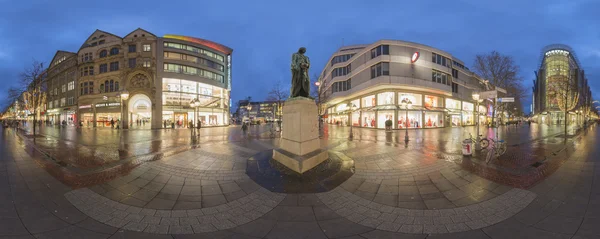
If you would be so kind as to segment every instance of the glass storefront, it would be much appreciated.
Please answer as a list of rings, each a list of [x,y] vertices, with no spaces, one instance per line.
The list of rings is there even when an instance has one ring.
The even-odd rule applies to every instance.
[[[375,116],[375,112],[371,111],[366,111],[362,113],[362,118],[361,116],[362,121],[361,122],[363,127],[369,127],[373,128],[376,127]]]
[[[96,116],[97,127],[112,127],[111,120],[114,122],[114,127],[116,127],[120,120],[121,116],[121,114],[119,113],[97,113]]]
[[[424,117],[424,126],[425,128],[429,128],[444,127],[443,114],[444,116],[443,112],[425,112]]]
[[[475,125],[475,119],[474,108],[475,108],[473,103],[466,102],[462,102],[463,118],[463,125]]]
[[[385,123],[387,120],[391,120],[392,121],[392,125],[393,127],[394,117],[394,111],[384,110],[386,111],[378,111],[377,114],[377,128],[385,129]]]
[[[356,111],[351,114],[352,116],[352,125],[355,126],[360,126],[360,112],[358,111]]]
[[[375,96],[373,95],[365,97],[364,96],[361,100],[361,108],[366,108],[375,106]]]
[[[93,121],[94,121],[93,117],[93,113],[82,113],[81,116],[81,121],[84,127],[93,127]]]
[[[461,108],[461,102],[457,100],[447,98],[446,101],[446,107],[447,109],[451,109],[460,110]]]
[[[398,116],[397,127],[401,129],[407,128],[419,128],[423,127],[422,122],[422,111],[410,111],[409,109],[408,113],[408,117],[406,111],[398,111]]]
[[[422,106],[422,95],[418,94],[406,93],[398,93],[398,104],[400,105],[403,99],[411,100],[409,101],[412,102],[412,105],[417,106]]]
[[[180,79],[167,78],[163,78],[162,87],[163,85],[163,126],[168,128],[173,126],[177,128],[189,127],[191,121],[195,127],[199,119],[203,126],[219,126],[228,124],[227,110],[229,97],[227,91],[222,88],[202,83]],[[195,99],[201,103],[197,110],[197,117],[194,113],[194,109],[189,106],[190,102]]]
[[[441,97],[440,97],[425,95],[424,100],[425,100],[424,105],[424,107],[429,108],[438,107],[442,107],[443,104],[442,99]]]
[[[395,104],[394,99],[394,92],[386,92],[382,93],[379,93],[377,96],[377,105],[391,105]]]
[[[333,114],[335,115],[331,115],[331,120],[333,125],[334,124],[342,126],[346,126],[348,122],[348,117],[347,115]]]
[[[450,115],[451,122],[451,126],[454,127],[461,126],[461,115]]]

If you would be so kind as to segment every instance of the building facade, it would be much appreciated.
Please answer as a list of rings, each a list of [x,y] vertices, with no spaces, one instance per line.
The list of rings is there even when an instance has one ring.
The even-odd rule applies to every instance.
[[[481,123],[489,120],[488,107],[485,103],[477,107],[472,97],[473,93],[485,90],[485,83],[465,66],[463,62],[444,51],[416,43],[393,40],[381,40],[369,45],[356,45],[343,47],[333,54],[319,77],[320,87],[325,87],[324,98],[326,102],[326,123],[374,128],[385,128],[386,121],[391,121],[394,129],[411,128],[432,128],[471,125],[476,124],[478,115]],[[349,103],[355,109],[348,108]]]
[[[585,109],[587,113],[592,106],[592,94],[584,71],[573,49],[567,45],[557,44],[544,47],[541,52],[539,69],[535,72],[535,78],[532,90],[533,90],[532,99],[533,102],[532,107],[533,120],[538,123],[552,125],[561,124],[565,124],[565,105],[568,109],[568,124],[581,123],[590,115],[583,115]],[[568,94],[574,104],[561,102],[560,96],[563,92],[556,93],[556,89],[560,88],[563,89],[567,86],[572,90]]]
[[[167,35],[159,37],[143,29],[139,28],[122,37],[98,29],[88,37],[76,53],[59,51],[55,56],[50,67],[52,73],[48,88],[52,95],[49,99],[47,113],[52,121],[65,121],[85,127],[111,127],[138,128],[189,127],[191,122],[201,122],[203,126],[223,126],[229,124],[229,117],[231,82],[231,49],[217,43],[202,39],[175,35]],[[192,99],[197,103],[191,106]]]
[[[46,122],[50,124],[60,124],[65,123],[72,126],[76,124],[79,120],[77,116],[77,100],[79,96],[77,82],[78,62],[76,53],[58,50],[50,63],[50,64],[47,70],[46,89],[46,94],[47,98],[46,105],[46,110],[43,117]]]
[[[283,102],[279,103],[276,101],[271,101],[251,102],[247,100],[241,100],[237,103],[238,107],[235,114],[238,122],[248,122],[248,120],[255,122],[261,122],[261,123],[277,121],[281,118],[282,114],[282,110]]]

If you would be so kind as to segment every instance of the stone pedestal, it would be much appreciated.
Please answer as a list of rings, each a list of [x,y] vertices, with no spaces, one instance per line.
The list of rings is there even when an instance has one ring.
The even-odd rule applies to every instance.
[[[300,97],[296,97],[286,101],[283,107],[283,111],[282,134],[280,144],[280,148],[274,149],[273,158],[280,163],[293,170],[299,173],[304,173],[327,159],[328,155],[327,151],[320,148],[320,144],[318,128],[318,112],[317,107],[314,101],[308,98]]]

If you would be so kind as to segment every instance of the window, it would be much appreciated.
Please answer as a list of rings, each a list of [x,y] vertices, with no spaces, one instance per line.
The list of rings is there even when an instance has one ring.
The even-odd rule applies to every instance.
[[[180,65],[176,64],[165,63],[164,66],[164,71],[166,72],[183,73],[181,74],[197,75],[210,79],[223,83],[224,77],[224,76],[219,74],[193,67]]]
[[[55,88],[54,91],[54,95],[58,95],[58,88]]]
[[[185,50],[205,55],[209,57],[214,58],[222,62],[224,62],[224,57],[214,52],[190,46],[183,44],[164,42],[164,47],[167,48],[172,48]]]
[[[110,55],[115,55],[119,54],[119,49],[115,47],[116,48],[112,48],[110,51]]]
[[[103,58],[107,56],[107,51],[106,50],[102,50],[101,52],[100,50],[99,57],[102,58]]]
[[[136,45],[129,45],[128,47],[128,51],[129,53],[133,53],[136,52]]]
[[[66,92],[66,85],[63,84],[61,88],[62,89],[61,92],[64,93]]]
[[[449,74],[434,70],[432,70],[432,82],[434,82],[442,84],[451,85],[452,81],[452,79],[450,75]]]
[[[389,45],[381,45],[376,47],[371,50],[371,59],[372,59],[378,56],[383,55],[389,55]]]
[[[371,66],[371,79],[383,75],[389,75],[389,62],[381,62],[373,66]]]
[[[469,70],[469,69],[470,68],[466,67],[460,63],[459,63],[455,61],[453,61],[453,65],[458,67],[462,69]]]
[[[101,90],[103,87],[104,93],[111,92],[115,92],[119,91],[119,83],[118,81],[110,80],[111,81],[107,80],[103,83],[105,84],[101,84]]]
[[[440,65],[448,67],[451,67],[451,60],[445,57],[435,53],[432,53],[432,62],[433,62]]]
[[[136,66],[136,58],[130,58],[128,59],[129,67],[130,68],[135,68]]]
[[[458,84],[457,84],[453,82],[452,83],[452,92],[454,93],[458,93]]]
[[[114,92],[114,80],[111,80],[110,83],[110,87],[109,88],[110,92]]]
[[[101,40],[97,43],[100,45],[104,44],[105,42],[105,40]]]
[[[333,69],[331,74],[332,78],[339,76],[343,76],[349,74],[351,71],[351,64],[349,64],[349,65],[345,67],[341,67]]]
[[[169,59],[182,60],[192,62],[199,64],[204,65],[211,68],[216,69],[223,72],[224,70],[224,66],[211,60],[206,59],[189,55],[171,52],[164,52],[164,58]]]
[[[58,98],[57,100],[54,100],[54,106],[55,108],[60,107],[59,104]]]
[[[102,73],[106,73],[108,70],[107,66],[108,68],[108,66],[105,62],[104,64],[100,64],[99,67],[99,72]]]
[[[74,90],[74,87],[75,83],[76,82],[72,81],[68,83],[68,91]]]
[[[94,70],[93,66],[90,66],[86,67],[82,67],[80,71],[81,76],[95,75],[94,74]]]
[[[151,65],[150,60],[145,59],[143,62],[143,67],[151,67]]]
[[[66,102],[66,99],[65,98],[61,98],[60,102],[60,106],[62,107],[65,106]]]
[[[93,54],[91,53],[84,53],[81,57],[81,61],[83,62],[87,62],[93,60]]]
[[[458,70],[457,70],[453,68],[452,71],[452,75],[454,78],[458,78]]]
[[[343,91],[346,91],[351,89],[351,79],[347,79],[349,80],[338,82],[334,82],[332,85],[331,90],[332,88],[332,93]]]
[[[149,44],[144,44],[143,46],[143,50],[144,52],[148,52],[151,51],[151,45]]]
[[[69,97],[67,100],[67,105],[73,105],[74,103],[74,97]]]
[[[333,57],[332,61],[331,59],[331,64],[332,66],[337,63],[345,62],[352,58],[355,55],[353,54],[345,54],[347,55],[342,55]]]
[[[53,101],[49,101],[49,109],[53,108]]]
[[[119,62],[111,62],[110,65],[110,69],[111,73],[112,71],[116,71],[119,70]]]

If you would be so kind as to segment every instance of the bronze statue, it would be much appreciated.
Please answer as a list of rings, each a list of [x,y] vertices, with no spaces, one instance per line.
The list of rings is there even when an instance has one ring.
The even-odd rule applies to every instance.
[[[293,54],[292,57],[291,72],[292,70],[292,85],[291,89],[290,98],[299,97],[309,97],[310,91],[310,81],[309,77],[308,72],[310,66],[310,62],[308,57],[303,54],[307,51],[305,47],[301,47],[298,52]]]

